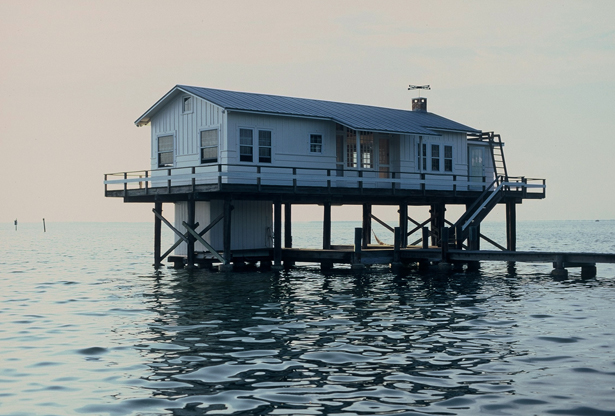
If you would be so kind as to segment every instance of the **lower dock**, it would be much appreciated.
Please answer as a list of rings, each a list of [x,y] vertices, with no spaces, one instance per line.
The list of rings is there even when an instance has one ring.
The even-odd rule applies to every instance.
[[[367,247],[344,245],[340,245],[325,249],[301,248],[283,248],[281,253],[284,267],[292,267],[296,262],[311,263],[319,263],[323,269],[330,269],[336,264],[350,265],[353,269],[358,270],[374,265],[389,265],[393,268],[417,266],[419,269],[434,266],[440,271],[457,270],[475,270],[481,261],[493,261],[510,263],[545,263],[553,265],[552,275],[566,276],[568,268],[581,268],[583,277],[595,277],[597,263],[615,263],[615,254],[605,253],[571,252],[502,251],[490,250],[468,250],[436,247],[428,248],[414,247],[402,248],[386,245],[371,245]],[[245,252],[233,254],[233,265],[235,270],[243,270],[247,265],[259,263],[263,269],[272,269],[273,249],[251,253]],[[200,267],[212,267],[218,261],[212,256],[196,255]],[[177,269],[185,266],[186,256],[169,256],[169,260]]]

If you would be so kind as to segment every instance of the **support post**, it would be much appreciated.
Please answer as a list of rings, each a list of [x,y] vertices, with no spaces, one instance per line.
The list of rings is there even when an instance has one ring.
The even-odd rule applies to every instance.
[[[507,250],[512,251],[516,251],[516,206],[514,201],[507,201],[506,204],[506,224],[507,246]]]
[[[284,248],[292,248],[292,204],[288,202],[284,204]],[[284,267],[290,267],[294,265],[294,261],[290,260],[284,260]]]
[[[408,207],[405,202],[399,205],[399,226],[401,234],[401,239],[400,241],[401,247],[406,248],[408,245]]]
[[[331,249],[331,203],[327,201],[328,202],[324,202],[323,211],[323,244],[322,248],[326,250]],[[327,270],[332,269],[333,263],[329,261],[321,261],[321,270]]]
[[[231,217],[232,207],[230,198],[225,198],[223,208],[223,251],[224,263],[220,270],[227,271],[231,269],[231,261],[232,257],[231,250]]]
[[[325,202],[324,205],[323,228],[323,249],[331,249],[331,202]]]
[[[274,200],[274,263],[273,268],[280,270],[282,267],[282,236],[282,217],[282,208],[281,199]]]
[[[155,220],[154,227],[154,267],[158,269],[161,265],[161,225],[162,221],[159,217],[155,215],[154,220]],[[154,208],[156,212],[160,215],[162,215],[162,202],[155,202],[155,206]]]
[[[438,203],[436,204],[432,204],[430,209],[431,217],[431,224],[432,238],[431,245],[441,247],[441,243],[443,240],[441,237],[441,231],[445,226],[445,203]]]
[[[195,263],[195,239],[193,235],[188,235],[187,250],[187,267],[192,268]],[[195,219],[196,215],[195,208],[195,200],[190,198],[187,202],[188,214],[187,222],[190,228],[194,229],[195,225]]]
[[[437,264],[440,271],[450,271],[452,265],[448,261],[449,236],[449,227],[442,227],[440,231],[441,239],[441,262]]]
[[[422,248],[424,249],[428,249],[429,247],[429,231],[428,227],[422,227]]]
[[[361,261],[362,244],[362,240],[363,230],[360,228],[355,228],[354,245],[354,250],[352,262],[351,269],[356,270],[360,270],[364,268],[364,266]]]
[[[284,248],[292,248],[292,207],[291,203],[285,203],[284,210]]]
[[[403,234],[402,235],[401,227],[395,227],[394,232],[394,243],[393,260],[392,264],[393,268],[401,266],[401,260],[400,251],[402,238]]]
[[[362,240],[362,247],[366,249],[371,242],[371,222],[372,208],[371,204],[363,204],[362,217],[362,227],[363,231]]]

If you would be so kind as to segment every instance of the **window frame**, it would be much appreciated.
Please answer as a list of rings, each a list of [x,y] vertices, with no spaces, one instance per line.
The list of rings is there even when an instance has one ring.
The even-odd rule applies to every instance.
[[[189,114],[194,112],[194,99],[195,98],[190,95],[185,95],[181,97],[182,114]],[[186,103],[189,103],[189,108],[187,109]]]
[[[309,154],[323,154],[324,150],[324,135],[321,133],[310,133],[309,136]],[[320,137],[320,143],[314,143],[312,139],[316,137]],[[319,150],[313,150],[313,146],[319,146]]]
[[[245,127],[239,127],[238,130],[238,160],[240,163],[265,164],[269,165],[274,163],[274,154],[273,150],[274,146],[274,133],[273,129],[267,128]],[[252,141],[251,145],[241,143],[241,134],[242,130],[249,131],[251,132],[251,137]],[[260,143],[261,138],[260,136],[261,132],[269,132],[270,136],[270,146],[261,146]],[[269,161],[265,160],[261,161],[261,149],[270,149],[270,154]],[[244,148],[251,147],[251,156],[250,160],[242,160],[242,157],[247,158],[248,154],[246,153],[242,153],[242,147]]]
[[[440,172],[440,144],[437,144],[431,143],[430,147],[431,171],[436,172]],[[437,149],[437,153],[434,157],[434,149]],[[436,166],[435,170],[434,166]]]
[[[256,150],[258,154],[258,164],[262,163],[273,164],[273,131],[270,129],[256,129],[258,133],[258,141],[257,145]],[[269,146],[261,146],[261,132],[269,132]],[[269,161],[261,161],[261,149],[266,149],[269,148]]]
[[[444,152],[443,156],[444,164],[444,172],[453,172],[453,152],[454,150],[452,145],[444,145]],[[450,149],[450,157],[447,157],[447,149]]]
[[[157,168],[161,168],[163,169],[167,168],[171,168],[175,166],[175,134],[173,133],[164,133],[156,136],[156,162]],[[167,136],[171,138],[172,147],[170,151],[160,151],[160,139],[167,138]],[[161,154],[167,154],[170,153],[172,161],[167,164],[161,164]]]
[[[248,128],[240,127],[238,133],[239,158],[239,162],[254,163],[254,128]],[[249,145],[241,142],[242,136],[242,130],[249,131],[251,135],[251,142]],[[250,156],[250,160],[242,160],[242,157],[247,157],[249,153],[242,153],[242,147],[245,148],[250,147],[251,149],[249,156]]]
[[[199,130],[199,148],[200,164],[213,164],[211,163],[217,164],[219,160],[220,131],[218,127],[210,128],[204,128]],[[216,144],[214,145],[203,146],[202,139],[202,133],[211,131],[216,131]],[[214,161],[209,160],[204,162],[203,155],[203,149],[207,148],[216,148],[216,157]]]

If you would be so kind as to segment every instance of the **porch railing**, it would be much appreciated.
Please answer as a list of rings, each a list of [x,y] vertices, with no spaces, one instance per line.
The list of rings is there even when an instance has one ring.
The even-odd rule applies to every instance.
[[[263,186],[317,187],[334,188],[354,188],[422,190],[469,191],[484,191],[491,188],[495,189],[499,184],[490,177],[452,174],[417,172],[384,172],[360,170],[341,170],[334,168],[315,168],[228,164],[219,164],[203,166],[157,169],[104,174],[105,192],[109,191],[143,189],[146,193],[152,188],[171,188],[177,186],[184,186],[236,184]],[[545,195],[546,181],[542,179],[519,177],[508,177],[509,182],[514,183],[512,190]]]

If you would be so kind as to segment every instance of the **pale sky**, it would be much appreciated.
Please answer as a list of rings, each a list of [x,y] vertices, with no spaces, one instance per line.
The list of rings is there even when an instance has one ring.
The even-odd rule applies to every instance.
[[[519,219],[615,219],[615,193],[611,180],[615,175],[615,1],[335,1],[146,1],[0,0],[0,154],[5,162],[0,165],[0,223],[41,221],[152,221],[151,204],[124,204],[121,199],[104,198],[103,174],[149,168],[150,127],[137,128],[132,122],[176,84],[293,96],[410,109],[414,93],[407,90],[409,84],[431,84],[432,90],[425,93],[430,111],[481,130],[499,132],[506,143],[505,152],[510,175],[547,178],[547,200],[526,202],[517,209]],[[334,219],[349,219],[348,211],[360,219],[359,210],[335,210]],[[303,211],[302,219],[319,220],[313,209]]]

